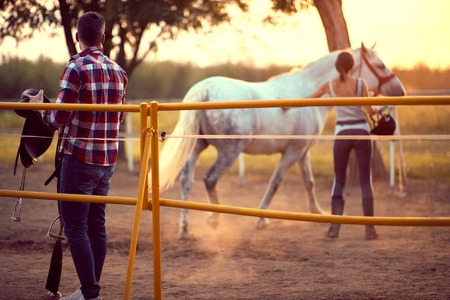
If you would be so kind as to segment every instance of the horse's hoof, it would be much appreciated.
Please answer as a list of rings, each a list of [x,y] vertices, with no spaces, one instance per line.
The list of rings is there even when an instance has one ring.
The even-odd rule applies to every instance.
[[[214,229],[218,229],[217,228],[219,224],[219,222],[217,218],[212,216],[209,216],[207,220],[207,224]]]
[[[263,218],[261,218],[257,220],[255,225],[258,230],[262,230],[267,228],[268,227],[268,223],[269,223],[267,219]]]
[[[380,237],[379,236],[376,231],[374,227],[372,226],[367,226],[365,232],[365,240],[376,240]]]
[[[178,234],[179,239],[182,240],[186,240],[190,238],[191,236],[191,235],[188,229],[186,228],[180,228],[180,230]]]

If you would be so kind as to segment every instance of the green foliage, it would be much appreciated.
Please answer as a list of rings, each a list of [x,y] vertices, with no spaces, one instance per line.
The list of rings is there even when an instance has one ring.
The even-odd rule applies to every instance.
[[[398,117],[402,134],[450,134],[450,106],[446,105],[434,105],[432,106],[398,106]]]
[[[130,79],[127,94],[128,99],[166,99],[183,98],[189,88],[197,82],[208,77],[215,76],[224,76],[249,81],[263,81],[272,76],[288,71],[291,67],[283,66],[271,66],[264,68],[256,68],[252,66],[227,63],[216,66],[212,66],[201,68],[189,63],[178,64],[174,62],[167,61],[155,63],[144,63],[139,66]]]
[[[43,1],[31,1],[23,0],[19,1],[15,0],[2,0],[0,3],[0,27],[0,41],[7,36],[12,37],[18,41],[24,40],[32,37],[34,29],[40,30],[42,24],[56,25],[58,22],[54,9],[49,8],[45,3],[39,3]]]
[[[25,59],[7,57],[3,56],[2,59],[2,64],[0,64],[0,86],[2,87],[0,90],[0,99],[18,99],[23,91],[29,88],[39,89],[43,89],[48,97],[53,98],[57,96],[58,90],[58,82],[65,66],[64,64],[55,63],[50,59],[42,56],[36,61],[32,61]]]
[[[2,132],[6,132],[11,130],[12,129],[17,129],[23,127],[24,121],[24,119],[19,117],[11,110],[3,110],[5,111],[0,111],[0,121],[1,119],[0,126],[0,131]],[[4,142],[2,138],[2,142],[0,144]]]
[[[302,0],[296,1],[282,0],[271,0],[273,5],[272,7],[274,11],[278,11],[291,15],[298,12],[298,11],[303,9],[307,9],[310,7],[315,5],[313,0]]]

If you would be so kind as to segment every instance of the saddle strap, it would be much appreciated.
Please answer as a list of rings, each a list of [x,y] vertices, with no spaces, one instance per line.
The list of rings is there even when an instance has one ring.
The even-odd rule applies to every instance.
[[[18,198],[17,199],[16,203],[12,216],[10,217],[10,221],[18,222],[22,221],[21,220],[20,214],[21,216],[22,198],[20,197]],[[23,191],[25,186],[26,173],[26,169],[24,166],[24,168],[19,189],[19,191]]]
[[[366,123],[367,121],[362,119],[360,120],[355,120],[341,121],[337,121],[336,124],[339,125],[350,125]]]
[[[15,176],[16,174],[18,161],[19,157],[20,149],[22,145],[22,139],[21,139],[20,143],[16,156],[14,167],[13,175]]]
[[[47,186],[55,177],[59,177],[59,175],[62,163],[62,159],[61,161],[60,159],[54,171],[50,176],[45,182],[44,185]]]

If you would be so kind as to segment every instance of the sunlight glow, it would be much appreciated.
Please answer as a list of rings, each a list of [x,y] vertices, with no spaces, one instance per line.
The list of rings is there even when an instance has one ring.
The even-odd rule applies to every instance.
[[[182,62],[189,62],[203,66],[226,62],[239,63],[260,66],[274,64],[302,66],[327,54],[328,50],[324,29],[317,10],[313,7],[306,11],[302,11],[293,16],[279,15],[280,25],[274,28],[259,22],[270,7],[270,1],[257,1],[257,5],[252,5],[249,13],[238,17],[229,24],[223,24],[209,34],[181,33],[175,41],[170,41],[160,45],[158,53],[149,55],[146,61],[172,60]],[[432,67],[450,68],[450,56],[448,52],[450,45],[450,1],[442,0],[427,1],[423,0],[343,0],[343,11],[346,19],[352,46],[356,49],[363,41],[368,47],[377,42],[376,50],[388,66],[413,67],[420,62]],[[0,46],[0,55],[25,57],[34,60],[43,55],[61,62],[67,61],[69,57],[62,30],[57,30],[58,37],[49,38],[49,33],[37,32],[32,40],[21,43],[17,48],[15,41],[7,37]]]

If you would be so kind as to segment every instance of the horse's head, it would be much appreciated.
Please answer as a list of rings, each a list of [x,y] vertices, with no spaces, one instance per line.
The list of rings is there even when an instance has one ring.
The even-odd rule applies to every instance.
[[[371,48],[366,48],[362,42],[361,48],[354,51],[355,65],[353,72],[354,75],[364,78],[368,85],[368,89],[375,92],[375,95],[381,94],[387,96],[405,96],[405,90],[400,80],[396,76],[381,60],[373,49],[375,45]]]

